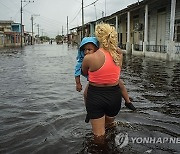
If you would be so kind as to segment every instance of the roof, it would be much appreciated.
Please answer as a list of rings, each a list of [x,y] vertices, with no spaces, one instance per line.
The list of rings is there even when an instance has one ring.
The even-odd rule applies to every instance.
[[[8,31],[10,32],[4,32],[4,34],[20,34],[20,32]]]
[[[21,25],[21,23],[14,23],[13,21],[12,25]]]
[[[108,16],[100,18],[99,19],[95,21],[91,21],[83,25],[85,25],[92,23],[103,21],[105,21],[115,17],[117,15],[121,15],[125,14],[129,11],[131,11],[135,9],[135,10],[141,7],[142,7],[147,4],[156,2],[157,1],[159,0],[141,0],[143,1],[139,1],[135,3],[129,5],[125,8],[114,13]],[[79,26],[69,29],[72,30],[77,29],[82,27],[82,25],[80,26]]]
[[[0,24],[11,24],[15,22],[11,20],[0,20]]]

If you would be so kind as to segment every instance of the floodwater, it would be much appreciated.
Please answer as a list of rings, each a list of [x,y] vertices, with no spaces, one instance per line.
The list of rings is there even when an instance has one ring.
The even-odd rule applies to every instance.
[[[69,46],[66,44],[61,45],[51,44],[40,44],[42,45],[27,46],[22,49],[8,49],[0,50],[0,153],[19,153],[38,153],[73,154],[77,153],[82,154],[107,154],[112,154],[123,153],[128,154],[133,153],[172,154],[180,154],[180,63],[176,62],[168,62],[149,58],[129,56],[125,56],[121,75],[127,87],[129,94],[133,99],[133,103],[137,108],[137,112],[132,112],[124,106],[124,100],[122,103],[122,108],[116,119],[118,123],[116,128],[108,130],[105,144],[100,146],[93,143],[91,128],[90,124],[86,124],[84,120],[86,112],[83,101],[83,92],[76,92],[74,78],[74,67],[76,60],[77,47]],[[87,82],[83,77],[82,79],[83,87],[85,87]]]

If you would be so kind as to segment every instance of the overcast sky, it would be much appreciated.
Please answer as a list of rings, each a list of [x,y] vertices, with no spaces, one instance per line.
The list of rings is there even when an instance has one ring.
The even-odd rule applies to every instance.
[[[31,19],[32,14],[34,17],[34,31],[37,35],[37,25],[40,24],[40,35],[46,35],[50,37],[54,37],[59,34],[67,34],[67,15],[69,20],[69,28],[72,28],[81,25],[82,21],[81,17],[82,15],[81,6],[82,8],[82,0],[34,0],[34,3],[27,3],[30,0],[26,0],[27,2],[23,2],[23,23],[25,26],[25,31],[31,32],[32,28],[31,27]],[[85,23],[101,18],[103,14],[105,15],[109,15],[125,8],[129,5],[138,2],[138,0],[84,0],[84,17]],[[0,20],[12,20],[16,22],[20,23],[20,10],[21,0],[0,0]],[[98,1],[94,4],[89,6],[88,5],[93,3],[93,2]]]

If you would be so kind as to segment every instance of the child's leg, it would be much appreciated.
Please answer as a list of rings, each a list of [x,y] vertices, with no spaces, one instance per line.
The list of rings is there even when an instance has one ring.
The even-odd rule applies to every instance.
[[[136,109],[132,103],[131,103],[126,87],[124,85],[123,81],[120,79],[119,81],[119,85],[121,90],[122,96],[125,101],[125,106],[130,109],[134,111],[136,110]]]
[[[121,90],[122,96],[126,103],[130,103],[130,101],[126,87],[125,87],[123,82],[120,78],[119,81],[119,85]]]

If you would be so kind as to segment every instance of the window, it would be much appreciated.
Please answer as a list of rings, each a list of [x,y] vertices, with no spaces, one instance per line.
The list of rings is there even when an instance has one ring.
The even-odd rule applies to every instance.
[[[178,26],[177,27],[177,42],[180,42],[180,25]]]
[[[180,42],[180,19],[178,20],[176,20],[175,23],[175,35],[174,33],[175,38],[175,42]]]
[[[4,31],[4,28],[0,27],[0,31]]]

